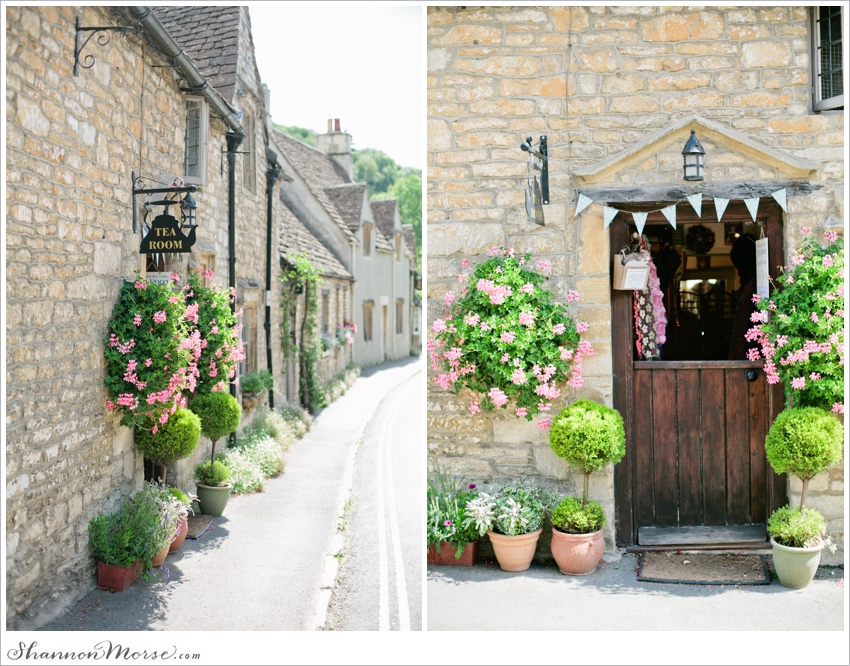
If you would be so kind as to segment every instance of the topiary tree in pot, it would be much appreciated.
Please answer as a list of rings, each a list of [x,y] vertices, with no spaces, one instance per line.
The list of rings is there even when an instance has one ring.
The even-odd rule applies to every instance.
[[[552,422],[550,433],[550,446],[557,455],[582,471],[584,478],[582,499],[567,497],[554,510],[552,520],[553,530],[552,551],[561,572],[573,575],[585,575],[594,571],[604,551],[602,530],[605,520],[601,505],[588,499],[589,479],[591,474],[608,464],[619,462],[625,454],[625,432],[622,418],[616,410],[587,399],[581,399],[562,410]]]
[[[765,443],[766,458],[776,473],[787,473],[798,476],[802,480],[801,505],[793,509],[788,506],[777,509],[769,518],[767,527],[773,547],[773,563],[781,583],[787,587],[796,588],[807,587],[816,573],[823,547],[828,545],[833,553],[835,549],[826,533],[826,522],[817,510],[805,508],[806,493],[810,479],[842,459],[844,428],[828,411],[814,407],[799,407],[786,410],[779,414],[771,427]]]
[[[151,429],[138,429],[135,436],[136,443],[143,455],[160,468],[160,479],[164,482],[166,478],[167,469],[173,462],[186,457],[197,447],[201,432],[200,418],[188,409],[178,408],[171,417],[155,432]]]
[[[238,428],[241,418],[241,407],[236,399],[227,393],[218,391],[196,396],[190,406],[200,419],[202,433],[211,439],[212,443],[210,462],[197,465],[195,472],[197,481],[199,502],[202,513],[219,517],[223,512],[230,494],[231,487],[227,482],[230,476],[230,471],[222,461],[217,461],[215,455],[217,441],[233,432]]]

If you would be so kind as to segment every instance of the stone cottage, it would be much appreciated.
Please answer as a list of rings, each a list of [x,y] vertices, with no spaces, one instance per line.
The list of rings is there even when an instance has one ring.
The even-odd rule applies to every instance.
[[[462,260],[482,262],[491,246],[511,247],[553,264],[548,286],[564,303],[569,290],[578,290],[582,300],[570,307],[574,319],[587,322],[596,357],[585,361],[582,388],[564,388],[558,408],[585,396],[619,409],[627,426],[627,456],[618,466],[592,476],[590,494],[606,506],[606,548],[640,545],[646,529],[665,527],[763,525],[770,512],[800,490],[772,472],[764,458],[764,438],[771,421],[783,407],[782,389],[766,385],[762,365],[731,354],[731,294],[742,287],[730,251],[739,237],[767,238],[771,274],[801,241],[801,228],[844,232],[844,119],[841,62],[841,8],[773,7],[430,7],[428,11],[428,321],[443,315],[443,293],[455,287]],[[546,433],[503,412],[471,414],[468,396],[447,393],[429,384],[428,419],[429,463],[481,482],[528,476],[565,494],[580,492],[581,482],[574,471],[551,452]],[[663,361],[638,358],[634,342],[632,292],[612,288],[612,262],[639,225],[655,251],[664,251],[671,260],[666,281],[669,325]],[[843,467],[842,463],[817,477],[810,503],[825,515],[840,551],[824,561],[843,561]],[[528,154],[519,147],[530,136],[536,149],[543,135],[547,140],[549,201],[542,206],[544,225],[525,210]],[[683,149],[692,132],[704,150],[701,180],[685,180]]]

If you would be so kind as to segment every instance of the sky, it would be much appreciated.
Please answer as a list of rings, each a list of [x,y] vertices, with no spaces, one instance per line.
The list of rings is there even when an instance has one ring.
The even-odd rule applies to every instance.
[[[275,123],[309,128],[321,133],[326,132],[328,118],[340,118],[342,130],[351,134],[354,149],[374,148],[383,151],[401,165],[422,169],[424,165],[423,134],[424,97],[423,34],[424,11],[421,6],[368,5],[348,2],[343,4],[329,3],[262,2],[249,4],[256,58],[261,78],[270,88],[272,117]]]

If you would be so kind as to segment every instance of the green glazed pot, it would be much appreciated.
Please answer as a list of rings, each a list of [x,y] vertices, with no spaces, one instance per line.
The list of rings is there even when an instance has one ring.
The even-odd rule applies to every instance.
[[[822,542],[817,546],[806,548],[797,548],[781,545],[771,538],[773,563],[780,582],[783,586],[796,589],[805,588],[810,584],[814,577],[818,567],[824,543]]]
[[[201,513],[205,515],[216,516],[221,516],[225,508],[231,492],[232,486],[208,486],[197,483],[197,492]]]

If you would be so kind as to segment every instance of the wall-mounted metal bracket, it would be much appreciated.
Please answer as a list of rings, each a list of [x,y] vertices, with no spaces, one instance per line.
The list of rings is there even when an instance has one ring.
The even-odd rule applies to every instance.
[[[536,149],[532,144],[532,137],[528,136],[525,141],[520,146],[522,150],[528,152],[534,157],[540,160],[540,164],[533,162],[533,168],[540,170],[540,186],[542,198],[542,204],[549,204],[548,162],[548,145],[546,135],[541,135]]]
[[[156,201],[147,202],[145,206],[152,205],[165,206],[167,211],[168,207],[173,205],[180,206],[181,202],[179,194],[186,193],[193,193],[197,191],[196,185],[190,185],[181,187],[155,188],[143,188],[144,181],[141,177],[137,178],[134,171],[131,172],[132,186],[133,230],[134,234],[137,230],[137,217],[136,196],[141,195],[159,194],[174,195],[174,198],[166,198]]]
[[[80,17],[76,16],[76,23],[75,54],[74,75],[78,76],[80,67],[87,69],[93,67],[95,61],[93,56],[89,54],[84,57],[83,62],[79,61],[81,53],[91,39],[96,36],[97,43],[101,46],[106,46],[110,40],[110,32],[139,32],[139,26],[114,26],[92,27],[82,27]],[[83,33],[90,33],[83,41]]]

